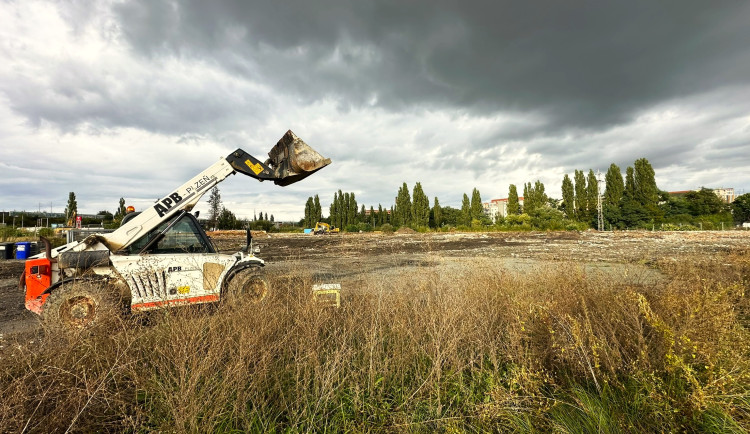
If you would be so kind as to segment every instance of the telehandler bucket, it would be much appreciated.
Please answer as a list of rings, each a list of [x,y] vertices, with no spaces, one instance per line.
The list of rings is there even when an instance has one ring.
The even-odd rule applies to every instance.
[[[303,141],[289,129],[286,133],[268,153],[269,159],[262,163],[240,149],[231,154],[227,159],[236,170],[261,180],[272,180],[276,185],[285,186],[299,181],[330,164],[331,160],[322,156]]]

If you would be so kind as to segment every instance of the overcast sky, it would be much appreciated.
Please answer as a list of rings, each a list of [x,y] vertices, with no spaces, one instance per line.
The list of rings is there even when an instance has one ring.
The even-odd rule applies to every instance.
[[[76,193],[80,212],[115,211],[120,196],[141,210],[238,147],[262,159],[288,128],[334,163],[294,186],[280,187],[235,174],[219,186],[225,206],[240,217],[252,217],[254,211],[274,214],[277,220],[301,219],[306,198],[319,193],[326,214],[335,190],[354,191],[359,204],[391,206],[400,184],[420,182],[431,201],[437,195],[442,205],[460,206],[462,195],[477,187],[484,200],[507,197],[508,185],[542,180],[550,197],[559,197],[562,177],[576,169],[605,171],[612,162],[624,169],[643,156],[653,164],[659,188],[666,190],[726,187],[750,193],[750,2],[742,1],[440,1],[131,1],[0,1],[0,210],[63,210],[70,190]],[[207,196],[196,209],[207,210]]]

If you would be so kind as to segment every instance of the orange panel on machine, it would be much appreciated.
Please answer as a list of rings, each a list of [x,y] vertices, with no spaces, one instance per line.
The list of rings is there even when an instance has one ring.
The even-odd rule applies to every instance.
[[[41,306],[46,300],[48,294],[43,295],[40,300],[39,297],[51,284],[51,264],[49,260],[45,258],[27,260],[25,264],[25,284],[26,288],[25,303],[28,309],[37,313],[41,313]]]

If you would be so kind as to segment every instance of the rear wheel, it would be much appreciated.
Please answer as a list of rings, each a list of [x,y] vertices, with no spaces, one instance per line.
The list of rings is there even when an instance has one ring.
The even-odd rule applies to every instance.
[[[61,328],[67,330],[82,330],[105,324],[121,315],[123,311],[123,305],[121,297],[114,291],[101,284],[94,282],[83,282],[79,281],[64,285],[51,293],[44,306],[42,315],[45,325],[53,329]]]

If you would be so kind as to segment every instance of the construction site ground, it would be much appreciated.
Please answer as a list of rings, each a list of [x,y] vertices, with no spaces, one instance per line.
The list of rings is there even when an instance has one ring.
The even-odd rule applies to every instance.
[[[370,277],[397,278],[400,274],[419,269],[458,274],[465,267],[479,262],[512,273],[525,273],[546,267],[573,266],[582,267],[582,271],[636,284],[657,281],[664,278],[654,265],[661,260],[680,260],[702,255],[712,255],[720,252],[747,251],[750,246],[750,231],[654,232],[585,232],[419,233],[405,231],[393,234],[371,233],[322,235],[253,233],[253,247],[261,249],[256,255],[266,260],[266,272],[270,278],[295,270],[312,271],[314,280],[323,283],[341,283],[343,292],[356,291],[358,282]],[[23,270],[23,260],[0,261],[0,348],[11,339],[31,334],[40,328],[38,316],[24,309],[24,295],[18,288],[19,277]],[[231,253],[245,248],[245,233],[241,231],[222,231],[209,233],[220,252]]]

